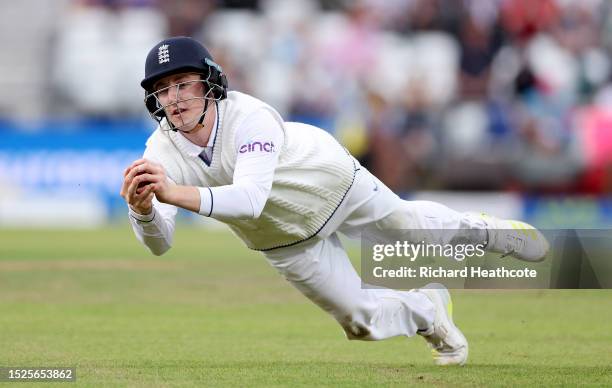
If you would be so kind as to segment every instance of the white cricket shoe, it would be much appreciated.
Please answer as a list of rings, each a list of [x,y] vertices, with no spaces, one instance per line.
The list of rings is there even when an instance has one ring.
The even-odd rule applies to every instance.
[[[464,365],[468,357],[468,342],[460,330],[454,325],[452,317],[452,301],[449,293],[444,285],[437,283],[431,283],[415,291],[422,293],[430,299],[434,305],[436,310],[433,325],[427,330],[418,332],[429,344],[436,365]]]
[[[502,257],[509,256],[522,260],[530,262],[538,262],[544,260],[550,248],[548,241],[541,232],[531,225],[524,222],[512,220],[505,220],[483,214],[481,216],[487,225],[488,237],[488,242],[486,250],[493,252],[501,253]]]

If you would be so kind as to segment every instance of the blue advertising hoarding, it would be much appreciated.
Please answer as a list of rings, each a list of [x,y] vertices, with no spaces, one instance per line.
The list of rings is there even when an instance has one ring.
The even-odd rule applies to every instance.
[[[105,203],[109,215],[126,208],[119,195],[123,170],[134,160],[141,157],[147,139],[154,126],[150,122],[139,121],[110,121],[56,122],[46,123],[37,127],[18,127],[5,122],[0,128],[0,191],[16,191],[25,195],[36,193],[69,198],[96,197]]]

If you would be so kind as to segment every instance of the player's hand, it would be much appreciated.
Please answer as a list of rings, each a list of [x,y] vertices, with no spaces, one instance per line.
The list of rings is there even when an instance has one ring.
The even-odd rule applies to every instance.
[[[135,192],[137,196],[150,185],[155,196],[160,202],[167,203],[171,203],[176,185],[171,185],[163,167],[159,164],[146,159],[139,159],[126,169],[125,174],[126,178],[131,177],[136,186]],[[129,194],[129,185],[127,191]]]
[[[152,166],[152,162],[145,159],[140,159],[135,161],[128,167],[124,170],[124,179],[120,194],[125,200],[132,210],[139,214],[150,214],[152,210],[152,200],[155,194],[155,182],[158,177],[150,172],[158,167],[162,170],[165,181],[165,174],[160,166]]]
[[[201,206],[199,188],[192,186],[185,186],[177,185],[168,179],[164,169],[160,164],[144,159],[139,159],[131,164],[124,172],[124,182],[121,190],[121,194],[132,209],[139,214],[149,214],[152,210],[152,200],[154,196],[158,201],[186,209],[194,212],[198,212]]]

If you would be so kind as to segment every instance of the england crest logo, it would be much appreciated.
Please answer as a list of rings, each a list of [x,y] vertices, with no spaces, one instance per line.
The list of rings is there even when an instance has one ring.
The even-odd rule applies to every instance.
[[[159,64],[170,62],[169,49],[169,44],[165,44],[158,47],[158,58]]]

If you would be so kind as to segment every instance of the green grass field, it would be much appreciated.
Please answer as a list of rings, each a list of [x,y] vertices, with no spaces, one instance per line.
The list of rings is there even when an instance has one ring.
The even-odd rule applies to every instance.
[[[239,241],[227,233],[190,228],[178,229],[174,248],[164,257],[151,256],[133,237],[128,225],[96,231],[0,231],[0,366],[32,367],[41,366],[76,366],[78,386],[102,386],[396,386],[484,386],[612,385],[612,291],[454,291],[455,319],[470,341],[470,361],[465,367],[441,368],[433,366],[428,349],[421,338],[399,338],[378,342],[347,341],[339,325],[285,282],[258,253],[248,251]]]

